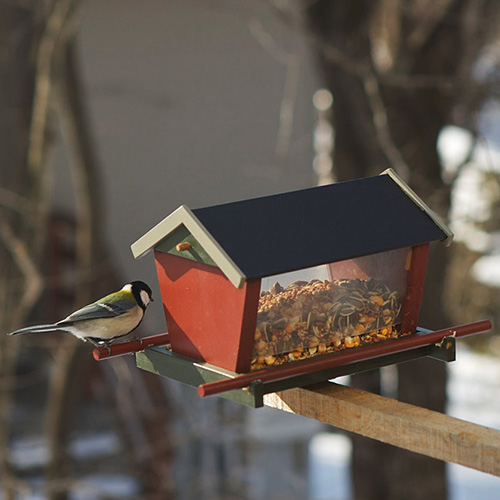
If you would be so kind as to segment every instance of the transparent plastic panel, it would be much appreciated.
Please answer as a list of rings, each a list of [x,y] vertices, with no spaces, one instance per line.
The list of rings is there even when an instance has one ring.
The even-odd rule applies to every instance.
[[[262,279],[253,356],[255,364],[270,364],[308,357],[332,351],[335,347],[353,347],[360,344],[360,337],[367,335],[387,336],[394,332],[401,320],[401,312],[407,289],[407,280],[411,250],[406,248],[324,265]],[[282,359],[276,361],[276,355]]]

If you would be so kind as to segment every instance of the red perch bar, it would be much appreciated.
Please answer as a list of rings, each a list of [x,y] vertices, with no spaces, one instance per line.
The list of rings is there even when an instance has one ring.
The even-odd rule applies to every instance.
[[[416,348],[440,343],[445,337],[462,337],[487,331],[491,329],[491,323],[489,319],[426,333],[401,338],[396,341],[367,346],[361,348],[312,359],[308,359],[297,363],[265,370],[261,370],[241,375],[234,378],[198,385],[198,394],[202,397],[213,395],[223,392],[240,389],[248,386],[254,381],[269,382],[306,374],[343,365],[347,365],[362,360],[372,359],[393,353],[406,351]]]
[[[160,334],[146,337],[136,340],[114,344],[107,347],[100,347],[93,350],[93,356],[95,360],[99,360],[121,355],[134,353],[143,350],[148,347],[159,346],[170,344],[170,341],[168,333]]]

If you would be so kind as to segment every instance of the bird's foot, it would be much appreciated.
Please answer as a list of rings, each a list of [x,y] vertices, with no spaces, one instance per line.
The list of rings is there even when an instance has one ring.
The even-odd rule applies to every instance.
[[[134,341],[135,341],[139,342],[142,347],[143,343],[143,342],[142,338],[137,335],[134,335],[131,340]]]
[[[98,347],[101,348],[105,348],[107,352],[107,353],[109,357],[112,353],[111,347],[109,342],[101,342]]]

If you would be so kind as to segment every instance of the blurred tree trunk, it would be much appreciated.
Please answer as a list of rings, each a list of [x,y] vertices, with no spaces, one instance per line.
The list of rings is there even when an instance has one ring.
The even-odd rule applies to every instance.
[[[9,460],[9,437],[11,418],[12,394],[10,390],[14,375],[18,344],[7,338],[4,333],[19,325],[39,294],[41,285],[28,241],[26,220],[33,217],[29,195],[34,179],[26,170],[30,132],[30,124],[35,83],[34,78],[33,47],[36,36],[36,9],[28,9],[13,2],[3,2],[0,6],[0,94],[0,156],[2,163],[0,170],[0,356],[0,472],[1,496],[6,500],[14,499],[16,492],[16,482]]]
[[[394,0],[355,0],[348,2],[337,0],[317,0],[307,8],[310,35],[315,46],[324,83],[334,96],[333,123],[335,132],[334,175],[339,180],[375,175],[392,166],[434,210],[446,220],[449,207],[449,186],[443,184],[440,174],[440,163],[436,149],[438,134],[445,125],[454,123],[458,106],[463,118],[462,126],[472,126],[479,99],[478,86],[472,83],[472,69],[479,53],[497,25],[499,5],[495,1],[437,0],[416,0],[409,2]],[[356,500],[446,498],[445,463],[354,436],[353,481]],[[430,359],[398,365],[398,399],[438,411],[445,410],[446,365]],[[442,302],[447,260],[446,249],[436,243],[432,248],[428,264],[420,324],[433,330],[454,323],[448,316]],[[380,387],[379,372],[356,376],[353,383],[376,393]]]

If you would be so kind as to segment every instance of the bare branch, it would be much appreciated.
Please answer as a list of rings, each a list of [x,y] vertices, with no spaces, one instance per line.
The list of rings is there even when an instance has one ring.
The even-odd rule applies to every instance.
[[[298,16],[292,16],[287,10],[280,7],[275,4],[271,4],[279,18],[290,27],[302,35],[305,41],[314,46],[329,62],[339,66],[342,70],[361,79],[374,76],[380,84],[403,89],[442,89],[448,92],[458,90],[465,84],[470,84],[470,79],[461,75],[431,74],[406,74],[390,72],[379,72],[374,70],[369,60],[361,60],[350,56],[320,35],[312,31],[305,23],[297,21]],[[491,86],[484,84],[475,83],[479,89],[483,88],[487,90]],[[439,20],[439,8],[433,15]],[[304,10],[307,10],[309,2],[305,2]],[[419,41],[423,35],[421,32],[418,36]]]
[[[279,120],[279,125],[276,144],[275,151],[279,157],[284,157],[289,150],[293,131],[295,102],[296,103],[301,64],[301,58],[297,55],[290,55],[288,58],[284,89],[280,107]]]
[[[267,52],[269,56],[280,64],[286,66],[286,72],[284,88],[280,106],[279,119],[279,125],[275,149],[276,154],[280,157],[284,157],[289,150],[293,129],[294,117],[294,113],[302,59],[298,53],[289,53],[280,46],[269,32],[267,32],[259,19],[252,19],[248,24],[249,31],[262,48]]]
[[[372,114],[372,119],[376,134],[377,139],[381,148],[388,159],[392,167],[405,179],[409,178],[410,169],[406,162],[403,158],[400,151],[393,141],[388,122],[387,114],[385,106],[381,96],[378,81],[374,75],[368,75],[363,78],[363,85]]]
[[[26,214],[30,208],[30,204],[28,199],[22,196],[15,192],[0,186],[0,205],[11,210],[20,214]]]
[[[55,0],[45,26],[38,48],[36,60],[36,73],[34,98],[30,132],[28,157],[27,161],[29,170],[34,174],[40,167],[42,163],[51,87],[51,80],[52,64],[58,41],[61,34],[67,17],[73,4],[73,0]]]
[[[49,174],[50,163],[44,160],[47,155],[47,134],[49,123],[49,115],[52,81],[52,74],[54,58],[59,46],[66,22],[71,13],[76,0],[54,0],[51,6],[38,47],[36,58],[36,65],[35,86],[32,110],[27,161],[27,169],[32,181],[30,188],[34,190],[33,198],[36,202],[36,206],[31,223],[34,230],[33,240],[35,249],[39,249],[41,245],[45,227],[45,223],[48,211],[48,203],[50,187]]]
[[[418,52],[428,40],[437,25],[441,23],[454,3],[454,0],[426,0],[418,2],[412,2],[410,15],[414,26],[407,37],[409,48],[413,53]]]
[[[12,313],[11,318],[12,325],[17,325],[21,323],[38,299],[43,288],[43,279],[36,266],[25,243],[16,237],[10,227],[5,221],[0,221],[0,238],[13,259],[24,278],[25,284],[23,293],[15,309]]]
[[[289,53],[279,46],[279,45],[271,35],[264,27],[260,20],[256,19],[251,19],[248,23],[248,28],[250,33],[263,49],[267,52],[269,56],[282,65],[287,65],[289,56]]]

